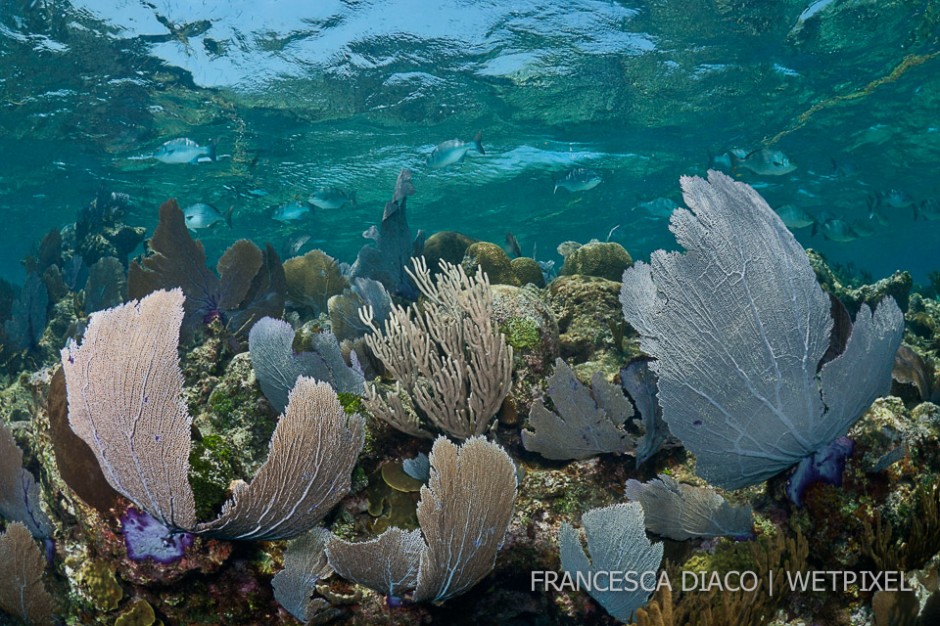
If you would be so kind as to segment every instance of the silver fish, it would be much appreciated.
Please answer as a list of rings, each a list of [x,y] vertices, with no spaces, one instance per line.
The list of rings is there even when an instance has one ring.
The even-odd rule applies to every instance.
[[[472,149],[476,150],[480,154],[486,154],[482,144],[482,132],[477,132],[473,139],[467,142],[457,139],[450,140],[438,144],[427,158],[426,164],[433,169],[438,169],[456,163],[463,161],[468,151]]]
[[[814,225],[816,224],[816,220],[811,215],[801,208],[791,204],[787,204],[779,207],[776,211],[778,215],[787,227],[791,229],[799,229]]]
[[[556,249],[559,255],[565,258],[583,245],[579,243],[574,241],[565,241],[558,245]]]
[[[655,220],[660,219],[669,219],[674,211],[679,206],[676,202],[668,198],[661,197],[648,201],[639,203],[635,208],[640,210],[645,214],[647,219]]]
[[[554,279],[557,274],[555,267],[555,260],[549,260],[547,261],[537,261],[543,276],[543,278],[546,284],[550,283]]]
[[[821,229],[825,238],[834,242],[843,243],[853,241],[859,238],[859,236],[848,223],[841,219],[837,218],[831,218],[822,223]]]
[[[507,232],[505,240],[507,245],[507,251],[512,258],[522,257],[522,253],[520,245],[515,235],[511,232]]]
[[[876,204],[879,206],[887,206],[893,208],[904,208],[913,204],[913,199],[904,191],[896,189],[891,189],[886,192],[878,192],[876,195]]]
[[[197,163],[201,161],[216,161],[215,145],[201,146],[194,141],[187,138],[178,138],[166,142],[153,152],[151,157],[165,164]]]
[[[735,168],[741,168],[749,170],[759,175],[772,176],[784,175],[793,171],[798,168],[790,160],[788,156],[779,150],[770,148],[762,148],[753,151],[742,158],[738,158],[732,154],[732,158]]]
[[[275,209],[272,214],[272,218],[281,222],[287,222],[296,221],[302,219],[311,212],[310,207],[305,204],[298,201],[293,201]]]
[[[592,189],[599,185],[603,179],[597,172],[586,168],[576,168],[566,173],[561,179],[555,181],[554,193],[560,188],[573,193]]]
[[[733,168],[735,160],[740,160],[745,158],[748,153],[746,150],[738,148],[732,148],[726,152],[718,155],[710,155],[710,168],[719,168],[727,170],[731,170]]]
[[[915,221],[920,218],[931,221],[936,221],[940,220],[940,200],[933,199],[923,201],[914,207],[914,219]]]
[[[282,249],[282,258],[290,258],[298,255],[298,254],[303,247],[312,237],[308,234],[298,234],[289,238],[285,243]]]
[[[876,231],[875,224],[872,220],[866,219],[857,219],[852,222],[850,226],[851,230],[860,238],[866,238],[875,235]]]
[[[211,205],[204,203],[196,203],[186,207],[183,212],[186,225],[187,228],[194,231],[202,229],[210,228],[220,223],[225,223],[231,228],[231,219],[234,208],[234,205],[227,210],[224,214]]]
[[[356,192],[352,190],[346,191],[336,187],[324,187],[319,189],[309,196],[308,202],[318,208],[331,210],[340,208],[346,205],[347,203],[354,207],[356,206]]]

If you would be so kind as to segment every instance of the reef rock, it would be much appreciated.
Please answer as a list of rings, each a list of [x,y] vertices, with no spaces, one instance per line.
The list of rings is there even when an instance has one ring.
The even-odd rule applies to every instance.
[[[461,264],[465,273],[469,276],[474,275],[478,266],[487,274],[491,285],[501,284],[518,286],[519,282],[513,271],[511,260],[505,251],[498,245],[488,242],[481,241],[470,245],[467,249]]]
[[[633,264],[632,258],[624,247],[614,242],[606,242],[592,241],[575,249],[565,256],[564,264],[560,272],[561,275],[582,275],[598,277],[613,281],[620,281],[624,271]]]
[[[835,270],[828,265],[823,255],[813,249],[806,249],[807,256],[821,286],[826,292],[838,298],[853,316],[863,304],[867,304],[872,308],[887,296],[892,296],[901,310],[907,312],[910,294],[913,284],[911,275],[906,271],[897,271],[892,276],[884,278],[872,284],[862,284],[859,279],[843,276],[844,272]]]
[[[535,259],[528,257],[520,257],[512,259],[511,264],[512,270],[520,285],[532,284],[540,288],[545,287],[545,280],[541,269],[538,263]]]
[[[619,303],[620,283],[603,278],[582,275],[560,276],[550,284],[546,291],[546,300],[558,323],[561,352],[561,356],[575,365],[600,361],[604,370],[613,373],[624,360],[624,353],[639,353],[638,349],[630,347],[627,337],[629,326],[625,323]]]
[[[442,231],[433,234],[425,241],[423,251],[428,267],[433,273],[437,272],[441,259],[455,265],[459,265],[462,261],[468,248],[479,240],[455,231]]]
[[[551,310],[539,297],[537,290],[506,285],[492,285],[494,318],[509,345],[513,348],[513,375],[512,388],[499,413],[500,422],[509,426],[519,423],[528,412],[535,392],[543,382],[554,361],[560,354],[560,344],[558,326]]]

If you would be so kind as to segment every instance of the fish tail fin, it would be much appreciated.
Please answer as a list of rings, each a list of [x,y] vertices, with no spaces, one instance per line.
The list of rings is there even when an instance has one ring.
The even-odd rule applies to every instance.
[[[557,189],[558,191],[559,185],[555,183],[553,191],[553,195],[557,194]]]
[[[739,163],[747,158],[742,159],[737,156],[733,150],[729,150],[728,154],[731,166],[731,172],[732,176],[738,175],[739,170]]]
[[[229,228],[232,228],[232,218],[235,207],[234,203],[229,208],[223,216],[226,223]]]
[[[218,138],[214,138],[209,141],[207,145],[208,152],[207,157],[212,161],[216,161],[217,157],[216,148],[217,148]]]
[[[817,234],[818,230],[818,223],[819,222],[814,219],[812,222],[811,237],[813,237]]]
[[[481,154],[485,155],[486,153],[483,147],[482,142],[482,131],[477,131],[472,141],[474,148]]]

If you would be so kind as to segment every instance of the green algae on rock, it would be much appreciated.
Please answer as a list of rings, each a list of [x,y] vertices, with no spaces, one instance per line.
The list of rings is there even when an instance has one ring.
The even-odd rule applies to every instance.
[[[581,275],[559,276],[546,287],[545,298],[558,323],[561,350],[560,355],[574,365],[595,362],[606,372],[612,375],[631,356],[639,354],[639,349],[632,340],[625,340],[624,335],[628,331],[625,325],[619,300],[620,283],[603,278]]]
[[[512,387],[499,412],[499,421],[505,425],[514,425],[519,423],[527,413],[533,399],[541,390],[545,376],[560,353],[558,327],[551,310],[542,300],[539,292],[531,287],[520,288],[508,285],[494,285],[491,289],[493,301],[493,317],[507,341],[513,349]]]

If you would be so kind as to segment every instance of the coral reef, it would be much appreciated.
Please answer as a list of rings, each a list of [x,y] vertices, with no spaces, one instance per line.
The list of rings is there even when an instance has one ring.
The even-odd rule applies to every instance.
[[[866,366],[877,341],[866,334],[888,303],[869,311],[882,298],[908,299],[904,343],[894,356],[892,394],[871,404],[865,376],[847,373],[832,385],[850,391],[861,417],[848,430],[845,467],[815,461],[810,469],[838,477],[842,487],[815,482],[804,491],[801,509],[788,502],[789,460],[756,484],[732,492],[716,491],[697,474],[715,460],[688,452],[667,430],[657,398],[674,393],[655,378],[671,357],[648,347],[661,363],[640,356],[637,334],[623,319],[620,275],[633,261],[619,244],[567,245],[562,276],[546,285],[541,264],[455,232],[434,233],[422,247],[429,258],[448,260],[440,270],[411,262],[423,239],[412,237],[404,214],[411,179],[403,173],[354,270],[317,250],[284,263],[247,241],[236,242],[211,271],[200,243],[165,219],[135,273],[167,264],[209,286],[215,307],[186,310],[164,292],[107,312],[125,299],[124,263],[144,232],[121,224],[127,198],[104,194],[80,216],[81,238],[74,226],[48,233],[27,264],[31,291],[45,290],[46,305],[23,296],[7,329],[27,325],[29,349],[2,353],[9,372],[0,391],[0,417],[12,433],[0,432],[0,517],[20,547],[3,564],[30,560],[30,573],[0,579],[0,606],[15,619],[50,624],[18,601],[20,589],[57,598],[55,623],[100,625],[411,624],[428,623],[615,624],[608,599],[569,589],[531,590],[531,572],[623,568],[623,561],[603,560],[624,545],[649,547],[645,530],[661,538],[666,560],[657,570],[673,579],[753,569],[760,579],[811,569],[898,570],[910,575],[915,592],[875,593],[857,588],[806,593],[659,590],[612,609],[623,622],[633,610],[640,626],[817,623],[930,624],[940,600],[936,585],[940,563],[940,407],[927,401],[940,389],[940,305],[926,293],[912,293],[904,272],[870,285],[808,252],[815,279],[845,304],[813,297],[833,327],[807,362],[810,387],[821,388],[829,411],[839,403],[825,376],[842,358],[879,375],[886,368]],[[733,351],[744,370],[754,364],[760,350],[736,351],[742,336],[694,350],[680,325],[695,313],[695,304],[657,284],[683,314],[660,337],[697,354],[704,372],[729,377],[708,359]],[[337,382],[331,368],[297,372],[289,365],[320,345],[326,339],[332,365],[380,376],[367,398]],[[266,323],[278,326],[277,354],[253,363],[258,351],[239,352]],[[752,327],[722,308],[732,299],[716,287],[708,312],[717,315],[712,332]],[[747,269],[752,280],[779,241],[765,233]],[[642,507],[642,519],[595,525],[598,509],[620,513]],[[178,352],[178,316],[190,315],[197,340]],[[289,297],[287,319],[257,322],[259,310]],[[760,227],[730,219],[740,246]],[[0,292],[0,319],[10,321],[14,297]],[[62,366],[42,368],[69,340],[83,338],[64,350]],[[387,417],[398,412],[414,419],[396,432]],[[454,266],[475,270],[489,263],[489,283]],[[427,441],[437,431],[467,441],[460,447],[442,438]],[[46,548],[13,520],[42,520],[30,529]],[[740,431],[756,441],[770,436],[742,425]],[[869,348],[852,354],[852,342],[869,336]],[[697,372],[681,377],[686,388],[701,384]],[[748,403],[734,410],[768,420]],[[532,445],[533,434],[551,440],[551,447]],[[804,270],[775,256],[802,279]],[[795,340],[777,354],[800,351]],[[655,335],[638,319],[645,341]],[[778,320],[766,340],[777,340]]]
[[[513,350],[512,381],[511,389],[498,413],[501,424],[510,425],[518,424],[528,412],[533,399],[543,386],[545,377],[560,354],[560,344],[557,324],[551,310],[542,300],[540,293],[530,287],[522,288],[506,285],[493,285],[491,289],[493,306],[493,318]]]
[[[456,231],[439,231],[429,236],[424,243],[423,254],[429,267],[433,273],[437,271],[442,260],[454,265],[461,264],[469,247],[479,241]]]
[[[857,278],[843,275],[846,273],[834,270],[827,264],[825,258],[817,250],[807,249],[806,253],[819,283],[825,291],[837,297],[854,316],[863,303],[873,307],[886,297],[893,298],[902,311],[907,311],[913,282],[909,273],[905,271],[898,271],[891,276],[880,280],[873,284],[864,284]]]
[[[561,276],[550,283],[546,290],[545,299],[557,320],[560,340],[561,356],[575,365],[586,364],[585,369],[602,369],[613,374],[628,357],[639,354],[639,349],[630,338],[631,330],[624,321],[619,301],[620,283],[602,278],[578,275]]]
[[[342,273],[336,260],[320,250],[312,250],[302,256],[288,259],[283,263],[286,281],[288,301],[289,306],[296,309],[302,309],[310,315],[316,316],[327,311],[327,303],[331,297],[342,293],[349,285]]]
[[[618,243],[593,241],[576,247],[565,256],[564,265],[558,274],[563,275],[582,275],[602,278],[613,281],[619,281],[624,271],[633,265],[633,261],[626,249]]]
[[[521,285],[513,269],[511,260],[503,248],[493,243],[481,241],[472,244],[467,248],[461,263],[464,271],[469,275],[475,274],[478,268],[485,273],[491,284]]]

